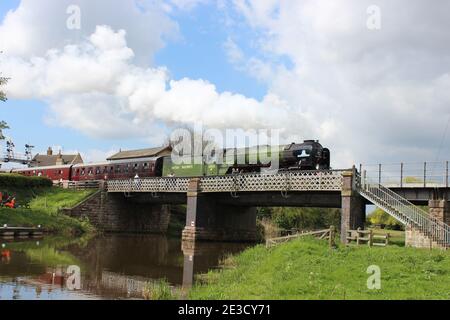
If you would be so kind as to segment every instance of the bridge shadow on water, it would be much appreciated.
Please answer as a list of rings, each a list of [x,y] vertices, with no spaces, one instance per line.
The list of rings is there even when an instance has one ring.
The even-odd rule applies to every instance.
[[[23,242],[2,243],[2,259],[0,265],[0,299],[115,299],[142,298],[142,291],[147,283],[165,279],[173,286],[187,288],[191,287],[195,276],[218,267],[221,260],[230,254],[236,254],[252,244],[232,243],[210,243],[204,242],[184,243],[179,239],[158,235],[139,235],[116,234],[105,235],[90,239],[71,240],[62,238],[52,238]],[[80,281],[71,276],[74,266],[79,267]]]

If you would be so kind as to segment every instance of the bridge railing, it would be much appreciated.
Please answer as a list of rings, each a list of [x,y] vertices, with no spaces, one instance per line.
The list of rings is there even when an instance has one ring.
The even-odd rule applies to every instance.
[[[201,192],[237,192],[266,191],[340,191],[342,187],[342,170],[332,170],[328,171],[294,171],[282,172],[275,174],[243,174],[222,176],[202,177],[200,182]]]
[[[136,179],[116,180],[109,180],[107,183],[107,188],[108,192],[157,192],[180,193],[187,192],[190,178],[180,178],[170,177],[164,178],[156,177],[154,178],[140,178]]]
[[[449,188],[449,161],[443,162],[425,162],[403,163],[379,164],[362,164],[359,168],[359,172],[364,173],[368,179],[389,188],[430,188],[437,187],[444,188]]]
[[[341,191],[343,180],[342,174],[344,170],[330,170],[328,171],[296,171],[282,172],[274,174],[241,174],[221,176],[210,176],[200,177],[200,188],[201,192],[240,192],[263,191]],[[111,180],[107,182],[107,186],[108,192],[187,192],[190,179],[192,178],[186,177],[155,177],[153,178],[145,178],[121,180]]]

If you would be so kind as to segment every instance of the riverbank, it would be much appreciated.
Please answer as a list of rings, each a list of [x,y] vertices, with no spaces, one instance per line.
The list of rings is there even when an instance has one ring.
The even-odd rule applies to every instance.
[[[251,248],[236,256],[230,256],[223,263],[223,268],[209,273],[199,278],[189,295],[191,299],[302,299],[450,299],[450,252],[390,246],[385,248],[341,246],[335,249],[329,249],[327,241],[312,239],[300,239],[268,249],[261,245]],[[367,282],[370,275],[366,272],[370,266],[379,266],[381,273],[381,289],[368,289]]]
[[[40,225],[47,231],[53,234],[70,235],[77,235],[85,233],[93,232],[94,228],[88,222],[69,217],[59,212],[60,209],[66,207],[72,207],[82,201],[94,192],[93,190],[75,190],[63,189],[59,187],[54,187],[42,178],[37,178],[20,177],[13,175],[8,175],[2,174],[0,180],[0,192],[6,193],[15,197],[18,208],[13,209],[2,207],[0,209],[0,225],[17,226],[36,226]]]

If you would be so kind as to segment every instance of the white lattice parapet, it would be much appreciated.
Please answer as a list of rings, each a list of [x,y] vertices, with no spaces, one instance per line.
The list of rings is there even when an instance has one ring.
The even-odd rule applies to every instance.
[[[107,186],[108,192],[163,192],[182,193],[188,191],[188,185],[190,178],[143,178],[141,179],[115,180],[111,180],[107,182]]]
[[[340,191],[342,188],[343,177],[342,176],[343,170],[333,170],[329,171],[295,171],[273,174],[245,174],[221,176],[209,176],[200,178],[200,188],[201,192],[236,192],[269,191]],[[188,185],[191,178],[184,177],[182,178],[172,177],[170,178],[149,178],[107,181],[108,192],[175,192],[182,193],[188,191]]]
[[[229,192],[274,191],[340,191],[342,187],[342,171],[296,171],[276,174],[248,174],[210,177],[201,177],[200,188],[202,192]]]

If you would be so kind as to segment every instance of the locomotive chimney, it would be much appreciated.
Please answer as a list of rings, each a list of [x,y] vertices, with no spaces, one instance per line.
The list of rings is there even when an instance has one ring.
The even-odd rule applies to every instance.
[[[47,155],[49,156],[53,155],[53,151],[51,147],[49,147],[47,151]]]

